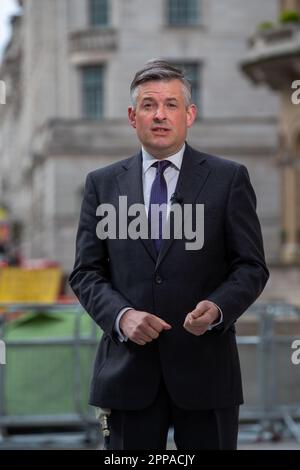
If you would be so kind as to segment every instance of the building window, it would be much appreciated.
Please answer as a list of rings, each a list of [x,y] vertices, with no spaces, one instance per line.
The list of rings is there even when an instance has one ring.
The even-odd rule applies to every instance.
[[[91,26],[104,26],[108,25],[109,19],[109,9],[108,0],[89,0],[89,22]]]
[[[199,110],[200,100],[200,64],[198,63],[194,63],[188,62],[190,63],[182,62],[172,62],[173,65],[184,71],[186,78],[190,81],[192,88],[192,102],[197,105],[197,106]]]
[[[86,118],[99,119],[103,117],[104,105],[104,88],[103,84],[104,80],[104,65],[95,65],[93,66],[89,66],[83,67],[82,72],[82,78],[83,116]]]
[[[199,4],[198,6],[200,0],[167,0],[167,14],[168,24],[171,25],[177,26],[194,25],[199,23]]]

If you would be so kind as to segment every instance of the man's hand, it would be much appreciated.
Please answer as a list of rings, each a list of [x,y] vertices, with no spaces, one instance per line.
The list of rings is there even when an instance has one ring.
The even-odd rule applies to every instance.
[[[168,323],[156,316],[147,312],[131,309],[126,311],[121,318],[119,326],[124,335],[128,337],[130,340],[139,345],[144,345],[150,342],[154,339],[157,339],[160,333],[164,330],[168,330],[172,328]]]
[[[217,321],[220,317],[220,312],[214,303],[207,300],[198,303],[196,307],[193,311],[188,313],[185,319],[184,327],[188,332],[193,334],[197,336],[203,335],[207,330],[209,326]]]

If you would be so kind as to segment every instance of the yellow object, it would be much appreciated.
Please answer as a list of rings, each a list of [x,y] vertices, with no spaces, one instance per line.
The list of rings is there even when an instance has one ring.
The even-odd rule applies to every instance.
[[[6,220],[8,216],[7,212],[4,208],[0,207],[0,221]]]
[[[56,301],[59,294],[62,273],[61,269],[57,268],[33,269],[25,269],[14,267],[6,267],[0,270],[0,303],[52,303]]]

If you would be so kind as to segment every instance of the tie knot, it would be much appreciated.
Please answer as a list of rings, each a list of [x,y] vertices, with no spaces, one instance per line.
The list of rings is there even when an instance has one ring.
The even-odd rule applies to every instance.
[[[167,160],[161,160],[163,161],[158,161],[151,165],[157,168],[157,174],[163,174],[167,167],[171,165],[171,162]]]

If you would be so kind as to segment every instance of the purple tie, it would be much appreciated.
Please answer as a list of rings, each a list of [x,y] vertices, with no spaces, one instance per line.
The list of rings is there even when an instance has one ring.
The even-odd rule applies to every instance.
[[[151,213],[151,209],[153,204],[158,205],[167,204],[167,186],[166,181],[164,176],[164,172],[169,165],[171,165],[171,162],[167,160],[164,160],[156,162],[151,166],[156,166],[156,176],[153,182],[151,189],[149,208],[149,214],[148,218],[149,222],[149,232],[151,237],[151,228],[153,216]],[[163,213],[159,212],[159,220],[153,221],[154,227],[155,236],[154,241],[157,253],[159,252],[162,243],[163,225]]]

